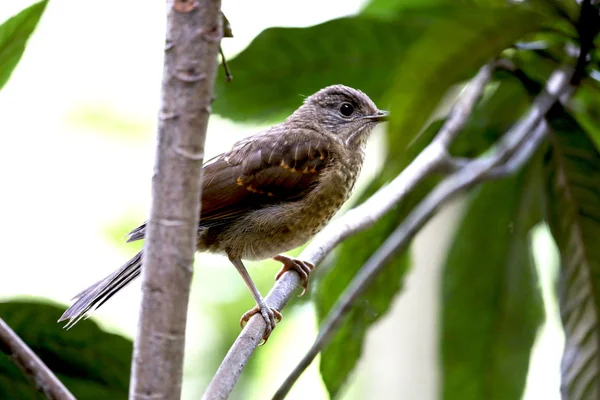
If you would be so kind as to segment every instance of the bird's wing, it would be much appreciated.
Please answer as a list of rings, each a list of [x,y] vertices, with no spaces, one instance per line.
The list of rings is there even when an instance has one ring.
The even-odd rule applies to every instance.
[[[331,149],[331,142],[321,135],[300,130],[284,134],[258,135],[237,143],[231,151],[220,155],[207,162],[203,168],[202,205],[200,223],[200,227],[211,227],[229,223],[250,211],[269,205],[284,202],[296,201],[314,189],[322,173],[333,156]],[[146,223],[130,232],[128,242],[144,238]]]

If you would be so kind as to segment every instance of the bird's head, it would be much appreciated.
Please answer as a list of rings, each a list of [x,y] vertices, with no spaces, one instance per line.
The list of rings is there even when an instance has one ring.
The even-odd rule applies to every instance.
[[[372,100],[362,91],[343,85],[333,85],[325,88],[306,98],[303,105],[288,119],[310,122],[308,125],[340,139],[347,147],[362,146],[365,142],[373,128],[379,123],[388,119],[388,112],[379,110]]]

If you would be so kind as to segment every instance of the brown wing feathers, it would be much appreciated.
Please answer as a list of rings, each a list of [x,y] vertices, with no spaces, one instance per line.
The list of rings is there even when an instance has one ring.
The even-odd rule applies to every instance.
[[[203,169],[203,179],[202,206],[200,226],[209,227],[225,224],[249,211],[280,202],[295,201],[312,190],[331,155],[326,141],[312,140],[303,135],[297,141],[283,143],[268,137],[258,141],[245,142],[231,151],[208,162]],[[145,224],[130,233],[128,242],[144,238]]]
[[[224,155],[220,160],[205,167],[204,174],[206,184],[203,188],[201,226],[208,226],[224,223],[253,209],[280,202],[293,201],[312,190],[319,178],[319,174],[326,164],[327,159],[325,146],[307,141],[299,141],[291,144],[266,141],[261,143],[254,142],[249,146],[244,146],[240,151]]]

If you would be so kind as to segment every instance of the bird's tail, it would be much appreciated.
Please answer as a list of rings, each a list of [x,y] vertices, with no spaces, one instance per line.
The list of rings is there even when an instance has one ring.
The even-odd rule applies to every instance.
[[[110,275],[81,292],[72,299],[76,299],[75,303],[69,307],[61,317],[58,322],[69,320],[65,327],[70,328],[83,318],[87,318],[91,313],[105,302],[116,293],[141,274],[141,266],[142,252],[140,251],[130,260]]]

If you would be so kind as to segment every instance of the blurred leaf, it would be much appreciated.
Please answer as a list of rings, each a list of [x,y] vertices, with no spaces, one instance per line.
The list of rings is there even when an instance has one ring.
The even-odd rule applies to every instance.
[[[573,63],[575,60],[567,55],[560,56],[556,50],[557,46],[563,48],[569,44],[565,41],[553,46],[547,51],[532,51],[528,50],[515,52],[511,58],[517,67],[527,74],[527,76],[540,82],[545,82],[553,71],[558,68],[566,62]],[[600,95],[600,82],[588,77],[583,80],[581,84],[582,87],[593,91],[596,96]]]
[[[402,55],[408,43],[418,35],[429,22],[417,20],[405,20],[401,23],[373,20],[362,17],[336,19],[308,28],[271,28],[264,31],[240,54],[227,62],[235,75],[233,82],[226,82],[221,68],[215,84],[216,99],[213,105],[213,112],[236,121],[251,122],[260,122],[281,120],[293,112],[301,103],[304,98],[326,86],[339,83],[360,88],[375,101],[381,99],[391,80],[396,59]]]
[[[367,15],[373,15],[383,17],[389,16],[391,12],[407,10],[419,8],[428,8],[452,6],[475,6],[479,5],[490,6],[504,6],[510,3],[508,0],[372,0],[366,4],[361,13]],[[547,0],[539,0],[543,2]]]
[[[389,17],[393,14],[394,11],[409,10],[419,8],[430,8],[444,6],[451,6],[460,3],[473,3],[469,0],[372,0],[362,9],[361,14],[370,16]]]
[[[559,290],[561,315],[564,327],[566,343],[561,368],[562,381],[561,388],[563,399],[591,399],[600,397],[600,381],[597,376],[600,363],[600,245],[600,154],[583,130],[572,117],[557,106],[551,110],[549,117],[553,131],[550,148],[545,157],[545,168],[547,207],[547,218],[553,235],[561,254],[561,273]]]
[[[372,324],[386,312],[394,297],[401,289],[403,276],[410,266],[409,255],[405,253],[388,265],[364,295],[356,308],[352,310],[338,333],[322,353],[320,368],[325,383],[332,397],[336,395],[359,359],[365,334]],[[314,294],[319,321],[322,321],[359,269],[397,226],[434,186],[440,178],[431,176],[407,196],[405,200],[387,214],[370,229],[349,238],[340,245],[331,266],[324,270],[324,274],[317,282]],[[473,156],[483,153],[513,122],[514,116],[520,115],[527,105],[529,98],[518,79],[506,74],[498,74],[502,79],[495,90],[477,106],[468,124],[456,140],[451,152],[458,156]],[[381,172],[360,197],[356,203],[361,203],[400,173],[433,138],[444,121],[436,121],[405,151],[395,144],[399,137],[388,132],[388,152]]]
[[[75,108],[71,109],[66,117],[68,122],[77,130],[90,130],[118,140],[144,140],[154,131],[153,121],[145,121],[137,119],[132,116],[124,114],[112,107],[99,104],[93,104],[87,105],[77,104]]]
[[[137,208],[119,216],[119,217],[112,220],[108,220],[102,228],[102,232],[112,245],[122,250],[130,255],[134,254],[142,249],[144,242],[140,240],[130,243],[126,243],[126,235],[145,221],[145,217]]]
[[[542,197],[541,193],[540,160],[538,156],[517,176],[483,185],[474,196],[467,210],[449,252],[443,274],[442,327],[441,349],[443,364],[443,398],[467,400],[492,399],[521,399],[528,371],[530,352],[539,326],[543,319],[543,309],[529,239],[529,231],[541,218]]]
[[[534,5],[539,9],[544,9],[550,10],[557,14],[557,15],[567,19],[569,21],[576,21],[579,15],[580,7],[576,0],[531,0]]]
[[[361,13],[365,15],[370,15],[382,17],[389,17],[395,11],[413,10],[419,8],[429,8],[455,6],[459,6],[463,7],[468,6],[476,6],[480,5],[489,6],[506,6],[510,2],[507,0],[372,0],[366,4]]]
[[[35,29],[44,10],[47,4],[47,0],[43,0],[23,10],[0,25],[0,90],[4,86],[20,59],[24,51],[28,39]]]
[[[464,157],[475,157],[480,155],[505,132],[510,128],[513,124],[525,111],[530,104],[530,97],[519,79],[502,71],[498,71],[494,74],[499,83],[493,90],[489,87],[479,104],[475,109],[469,121],[456,140],[451,144],[450,153]]]
[[[391,131],[396,133],[400,139],[398,145],[405,148],[418,133],[433,111],[442,95],[454,84],[464,79],[477,68],[498,54],[522,36],[539,28],[542,22],[541,15],[530,11],[525,7],[517,5],[510,7],[458,7],[448,9],[446,13],[447,18],[432,26],[408,49],[396,71],[396,75],[391,88]]]
[[[132,342],[120,336],[102,331],[95,323],[88,320],[81,321],[73,329],[65,330],[56,321],[66,308],[36,300],[17,300],[0,303],[0,315],[6,322],[57,376],[74,395],[78,400],[111,400],[127,398],[132,351]],[[22,399],[45,398],[28,382],[23,374],[7,357],[0,355],[0,399]]]
[[[598,150],[600,150],[600,93],[590,88],[591,87],[581,86],[573,97],[570,103],[573,107],[572,114],[573,116],[591,138]],[[585,81],[592,79],[588,78]]]
[[[375,19],[363,16],[333,20],[309,28],[271,28],[264,31],[239,55],[228,63],[236,72],[234,81],[227,83],[222,75],[217,79],[215,88],[216,98],[212,108],[215,113],[237,121],[252,122],[268,122],[284,119],[300,105],[302,96],[308,96],[328,85],[339,83],[359,88],[380,105],[393,82],[393,104],[398,114],[394,124],[409,142],[437,104],[429,99],[439,99],[449,86],[467,77],[481,64],[497,54],[524,34],[539,28],[541,17],[523,7],[453,7],[421,8],[408,10],[390,20]],[[400,61],[402,67],[399,74],[395,67]]]

